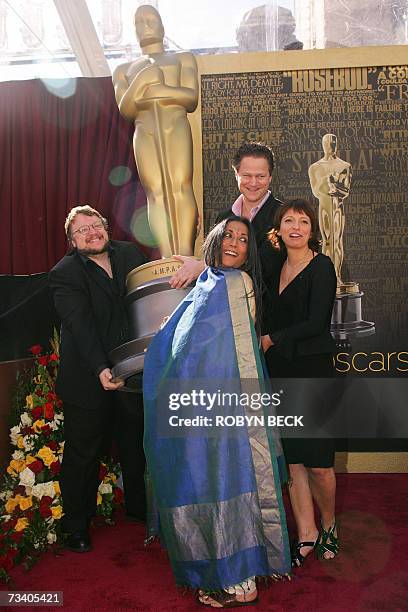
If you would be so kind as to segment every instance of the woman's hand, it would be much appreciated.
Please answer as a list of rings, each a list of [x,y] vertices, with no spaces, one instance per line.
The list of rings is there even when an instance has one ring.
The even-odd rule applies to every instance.
[[[261,336],[261,343],[264,354],[272,345],[273,347],[273,342],[268,334],[263,336]]]

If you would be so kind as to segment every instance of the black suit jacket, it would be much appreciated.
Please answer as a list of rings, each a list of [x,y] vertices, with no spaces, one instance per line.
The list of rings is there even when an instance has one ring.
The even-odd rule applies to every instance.
[[[82,257],[74,250],[57,263],[49,274],[49,283],[54,296],[55,306],[61,320],[60,364],[57,378],[56,389],[62,400],[89,409],[97,409],[104,397],[105,392],[102,387],[98,375],[105,367],[110,367],[108,352],[129,339],[126,310],[124,301],[126,276],[134,268],[146,262],[146,258],[133,243],[110,241],[110,255],[114,278],[112,285],[107,276],[95,263]]]
[[[258,254],[263,258],[263,251],[265,250],[269,252],[270,244],[266,236],[270,229],[273,227],[274,219],[276,212],[283,203],[271,194],[270,195],[252,221],[251,224],[255,232],[256,243],[258,248]],[[216,219],[216,224],[227,218],[229,216],[233,215],[232,208],[219,213]]]

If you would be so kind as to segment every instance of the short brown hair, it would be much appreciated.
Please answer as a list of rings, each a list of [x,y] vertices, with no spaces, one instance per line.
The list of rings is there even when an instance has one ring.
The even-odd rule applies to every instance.
[[[264,158],[268,162],[269,172],[272,176],[274,165],[274,157],[272,149],[268,146],[264,144],[257,142],[249,142],[241,145],[235,154],[232,162],[232,166],[237,173],[241,162],[244,157],[249,157]]]
[[[106,231],[108,228],[108,224],[107,219],[100,214],[97,210],[88,205],[79,205],[72,208],[68,214],[66,218],[64,226],[66,235],[69,240],[71,239],[70,229],[72,223],[78,214],[83,214],[87,216],[97,216],[102,222]]]
[[[316,252],[318,251],[321,243],[320,238],[319,225],[315,207],[307,199],[293,199],[281,205],[276,212],[274,220],[274,228],[268,233],[268,237],[275,249],[285,249],[285,246],[280,236],[277,236],[277,232],[280,228],[281,222],[283,218],[289,210],[293,210],[299,213],[304,213],[310,219],[311,225],[311,235],[309,241],[309,247]],[[279,246],[275,243],[278,242]]]

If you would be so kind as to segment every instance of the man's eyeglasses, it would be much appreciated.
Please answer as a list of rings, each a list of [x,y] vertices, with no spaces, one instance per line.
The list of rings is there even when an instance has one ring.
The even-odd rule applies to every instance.
[[[104,228],[104,224],[100,221],[99,221],[92,224],[82,226],[73,232],[72,231],[72,235],[78,233],[82,235],[84,235],[88,233],[91,229],[98,230],[99,230]]]

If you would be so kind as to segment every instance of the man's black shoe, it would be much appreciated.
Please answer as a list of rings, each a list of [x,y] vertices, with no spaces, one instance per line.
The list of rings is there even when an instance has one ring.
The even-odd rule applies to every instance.
[[[84,531],[80,531],[69,534],[66,538],[64,545],[65,548],[71,551],[81,553],[85,552],[89,552],[92,548],[90,538],[88,533]]]

